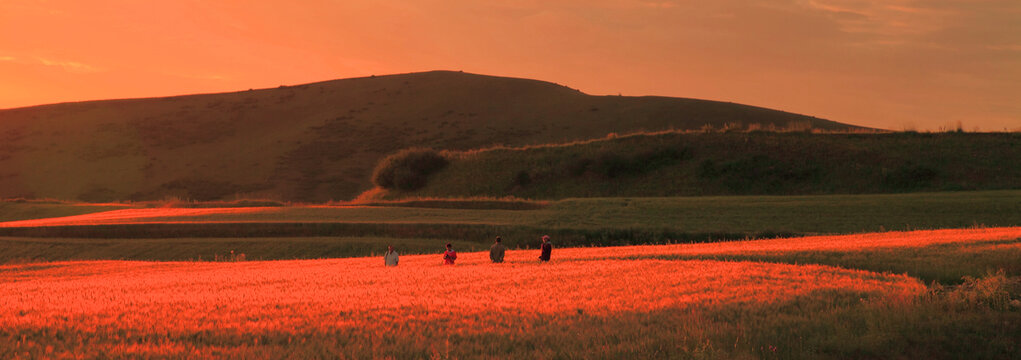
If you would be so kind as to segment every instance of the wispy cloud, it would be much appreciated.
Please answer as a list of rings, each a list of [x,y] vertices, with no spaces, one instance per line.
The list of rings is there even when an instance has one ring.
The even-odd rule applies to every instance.
[[[210,80],[215,81],[230,80],[227,76],[219,74],[168,74],[168,75],[181,77],[189,79],[200,80]]]
[[[1007,45],[991,45],[985,47],[989,50],[1000,51],[1017,52],[1021,52],[1021,44],[1009,44]]]
[[[874,1],[858,0],[808,0],[800,3],[810,9],[828,14],[835,21],[839,24],[844,31],[872,35],[877,37],[879,42],[895,42],[900,38],[927,34],[941,30],[946,26],[946,18],[956,16],[958,12],[933,6],[931,2],[914,0]]]
[[[641,1],[640,4],[646,7],[662,9],[672,8],[676,8],[678,6],[676,3],[669,1]]]
[[[48,66],[59,67],[68,72],[75,73],[91,73],[102,72],[103,70],[94,66],[80,62],[64,60],[56,60],[38,57],[37,59],[39,63]]]
[[[45,57],[35,56],[22,56],[0,55],[0,62],[8,62],[17,64],[53,67],[59,68],[66,72],[75,73],[95,73],[105,71],[95,66],[75,61],[63,60]]]

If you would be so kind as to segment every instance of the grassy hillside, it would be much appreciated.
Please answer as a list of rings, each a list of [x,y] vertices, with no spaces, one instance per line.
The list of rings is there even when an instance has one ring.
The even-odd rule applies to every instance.
[[[370,187],[371,170],[382,156],[410,146],[463,150],[501,144],[511,146],[560,142],[602,137],[611,132],[698,128],[708,124],[718,127],[728,123],[753,123],[783,127],[793,123],[824,129],[847,129],[851,126],[800,115],[749,106],[701,100],[654,97],[593,96],[548,82],[441,71],[340,80],[242,92],[160,98],[82,102],[0,110],[0,197],[51,198],[97,202],[116,200],[148,200],[175,197],[199,200],[230,199],[237,196],[308,202],[349,199]]]
[[[559,199],[573,197],[835,194],[887,193],[958,190],[1021,189],[1021,133],[938,133],[826,134],[762,132],[740,133],[670,133],[606,138],[602,140],[561,145],[521,148],[495,148],[490,150],[446,153],[450,164],[430,176],[425,187],[415,191],[393,191],[383,194],[383,198],[512,196],[536,199]]]

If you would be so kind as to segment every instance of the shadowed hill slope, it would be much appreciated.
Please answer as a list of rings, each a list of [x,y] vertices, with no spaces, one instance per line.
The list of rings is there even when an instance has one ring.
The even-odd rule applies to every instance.
[[[502,148],[465,152],[447,152],[450,164],[429,176],[424,188],[413,191],[372,192],[377,196],[388,198],[502,197],[507,196],[536,199],[560,199],[574,197],[851,194],[1013,189],[1021,189],[1021,133],[935,133],[822,134],[753,132],[749,133],[673,133],[617,137],[571,144],[518,148]]]
[[[158,199],[171,196],[197,200],[229,199],[237,196],[308,202],[348,199],[371,187],[369,179],[374,166],[384,155],[412,146],[462,150],[498,145],[517,146],[604,137],[607,133],[699,128],[707,124],[720,127],[729,122],[783,127],[793,123],[831,130],[847,129],[853,126],[785,112],[723,102],[657,97],[590,96],[563,86],[540,81],[439,71],[341,80],[242,92],[143,99],[95,101],[0,110],[0,198],[19,197],[94,201]]]

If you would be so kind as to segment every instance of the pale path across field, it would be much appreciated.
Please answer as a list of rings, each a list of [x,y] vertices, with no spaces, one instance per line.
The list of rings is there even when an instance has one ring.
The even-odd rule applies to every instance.
[[[342,206],[315,205],[311,206],[191,208],[144,208],[122,209],[69,216],[0,222],[0,228],[10,228],[141,224],[250,223],[273,223],[290,222],[313,223],[349,223],[353,222],[386,223],[442,223],[465,224],[486,224],[497,225],[510,223],[506,218],[524,215],[528,217],[541,216],[535,213],[510,210],[463,210],[366,206]]]
[[[236,214],[266,212],[274,211],[279,209],[272,207],[254,207],[238,208],[159,208],[125,209],[61,217],[1,222],[0,227],[33,227],[56,226],[91,225],[125,224],[132,223],[144,223],[148,220],[166,218],[204,216],[226,214]]]

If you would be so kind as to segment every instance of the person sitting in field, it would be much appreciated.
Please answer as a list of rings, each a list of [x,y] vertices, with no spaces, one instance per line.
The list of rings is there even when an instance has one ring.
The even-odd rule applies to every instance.
[[[397,266],[399,261],[399,257],[397,252],[394,249],[392,245],[388,245],[388,249],[384,256],[385,266]]]
[[[506,249],[501,243],[501,237],[497,236],[494,243],[491,247],[490,254],[491,261],[494,263],[501,263],[503,262]]]
[[[541,253],[538,259],[542,262],[549,262],[551,255],[552,246],[550,242],[550,238],[547,234],[542,237]]]
[[[457,258],[456,252],[452,249],[452,245],[448,242],[446,245],[446,250],[443,255],[444,265],[454,265]]]

